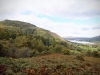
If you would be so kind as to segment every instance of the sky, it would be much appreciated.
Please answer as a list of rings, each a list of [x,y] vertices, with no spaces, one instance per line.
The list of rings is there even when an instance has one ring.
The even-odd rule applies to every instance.
[[[28,22],[37,26],[51,31],[56,33],[62,37],[92,37],[100,35],[100,0],[0,0],[0,21],[7,19],[12,20],[17,20],[21,21]]]

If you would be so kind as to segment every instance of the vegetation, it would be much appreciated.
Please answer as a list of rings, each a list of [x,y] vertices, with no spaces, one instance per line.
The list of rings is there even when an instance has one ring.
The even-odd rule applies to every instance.
[[[8,58],[2,58],[1,56],[0,61],[0,75],[99,75],[100,73],[100,62],[94,62],[94,60],[91,61],[87,60],[88,59],[84,57],[84,60],[86,61],[83,61],[75,59],[76,57],[71,55],[69,56],[70,55],[54,54],[49,54],[51,55],[47,55],[39,57],[25,58],[21,59],[23,58],[16,59]],[[100,59],[98,60],[96,61],[100,61]],[[93,57],[89,58],[92,59],[92,58]]]
[[[62,38],[56,34],[38,27],[29,23],[17,21],[6,20],[0,22],[0,75],[99,75],[100,73],[100,45],[98,44],[90,45],[76,44],[66,41]]]
[[[0,46],[1,50],[0,51],[1,55],[0,56],[6,56],[18,58],[19,57],[31,57],[37,55],[44,54],[57,53],[61,53],[61,51],[63,48],[67,50],[67,49],[71,48],[70,47],[69,43],[68,43],[63,39],[56,34],[53,33],[47,30],[45,30],[41,28],[39,28],[34,25],[27,23],[18,21],[4,20],[6,21],[1,21],[0,24]]]

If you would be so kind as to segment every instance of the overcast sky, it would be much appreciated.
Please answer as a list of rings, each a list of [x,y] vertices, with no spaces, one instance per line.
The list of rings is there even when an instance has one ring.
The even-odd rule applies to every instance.
[[[56,33],[62,37],[72,36],[77,37],[92,37],[100,35],[100,0],[0,0],[0,21],[7,19],[12,20],[16,20],[28,22],[34,24],[39,27],[49,30]]]

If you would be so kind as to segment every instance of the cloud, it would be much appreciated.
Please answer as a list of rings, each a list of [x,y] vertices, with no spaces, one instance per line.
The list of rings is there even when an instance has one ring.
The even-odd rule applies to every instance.
[[[15,13],[23,12],[28,10],[32,12],[36,15],[43,14],[41,15],[46,15],[55,17],[66,18],[82,19],[84,18],[85,19],[92,17],[97,17],[99,16],[100,18],[100,8],[99,10],[100,4],[100,0],[41,0],[43,1],[39,0],[8,0],[10,1],[6,0],[0,0],[0,16],[3,16],[1,17],[8,15],[17,14]]]
[[[99,24],[98,26],[96,26],[92,28],[93,30],[98,29],[100,29],[100,28]]]
[[[88,30],[88,28],[82,28],[82,31],[84,31]]]
[[[9,19],[14,20],[18,20],[28,22],[36,25],[37,26],[51,31],[54,32],[63,37],[69,36],[84,37],[91,37],[98,36],[100,33],[99,34],[100,30],[100,29],[94,29],[96,30],[92,29],[95,28],[99,25],[94,24],[96,25],[78,25],[72,22],[73,23],[68,23],[54,22],[50,20],[47,18],[40,18],[36,16],[32,13],[30,15],[26,15],[18,14],[11,16],[7,16]]]
[[[8,0],[10,1],[6,0],[0,0],[0,20],[8,19],[13,20],[18,20],[22,21],[29,22],[38,26],[39,27],[47,29],[58,34],[63,37],[70,36],[91,37],[99,35],[100,29],[98,29],[98,25],[97,24],[93,25],[78,25],[75,23],[71,21],[70,23],[59,22],[56,22],[44,17],[45,18],[41,18],[37,17],[40,15],[44,15],[52,17],[66,18],[73,19],[79,19],[84,20],[84,19],[86,20],[90,18],[96,17],[100,17],[100,0]]]

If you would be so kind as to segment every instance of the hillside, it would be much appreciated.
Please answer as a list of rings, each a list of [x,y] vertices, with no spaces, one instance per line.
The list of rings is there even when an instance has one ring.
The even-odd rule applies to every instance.
[[[58,53],[61,53],[63,49],[64,50],[69,50],[70,48],[70,44],[58,35],[55,33],[51,32],[48,30],[43,29],[36,26],[32,24],[24,22],[19,21],[5,20],[3,21],[1,21],[0,24],[0,50],[1,48],[0,52],[0,56],[4,56],[19,57],[28,57],[40,54]]]
[[[3,21],[1,21],[0,24],[0,28],[1,28],[13,31],[18,32],[25,34],[31,34],[39,36],[42,36],[46,38],[54,38],[59,41],[66,41],[58,35],[52,32],[51,32],[48,30],[43,29],[36,26],[32,24],[24,22],[19,21],[5,20]]]

